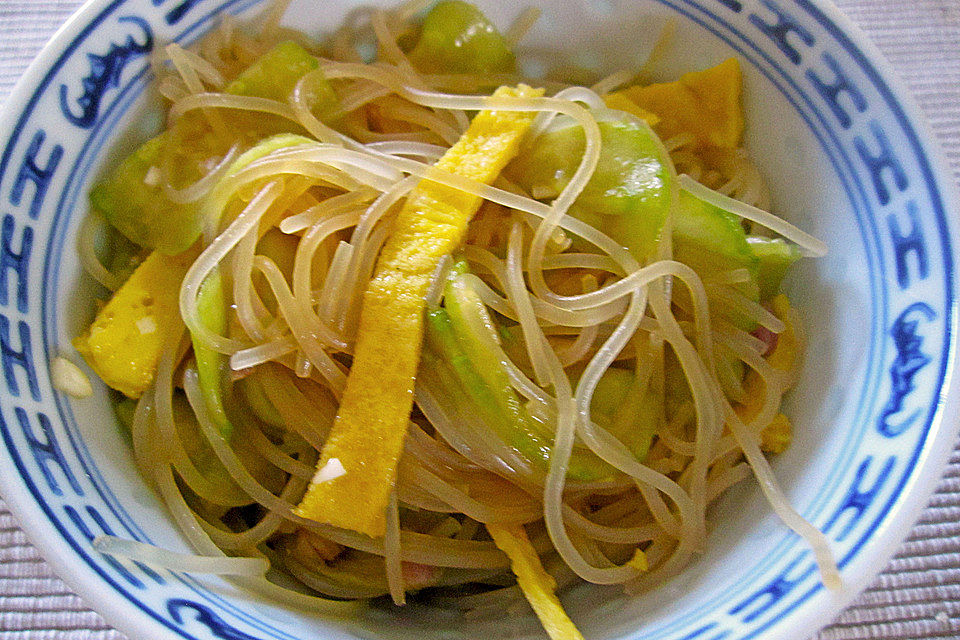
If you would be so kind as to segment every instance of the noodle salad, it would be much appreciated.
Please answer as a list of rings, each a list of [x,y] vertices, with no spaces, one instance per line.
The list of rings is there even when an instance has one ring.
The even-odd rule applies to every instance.
[[[114,395],[118,419],[132,431],[135,460],[198,555],[184,555],[108,536],[94,542],[101,551],[180,571],[231,575],[245,587],[292,605],[330,612],[383,596],[402,606],[408,598],[479,615],[528,600],[552,638],[581,638],[556,596],[575,581],[622,586],[633,594],[653,587],[679,572],[706,545],[708,508],[727,488],[753,475],[782,522],[809,541],[829,588],[841,580],[825,538],[788,505],[767,460],[789,446],[793,430],[780,402],[799,374],[803,331],[780,283],[801,256],[823,256],[824,244],[772,214],[765,184],[742,144],[741,71],[735,58],[664,83],[650,80],[659,50],[669,45],[669,28],[643,67],[591,79],[584,70],[558,68],[543,78],[523,77],[514,49],[538,15],[527,10],[502,34],[476,7],[458,0],[414,1],[391,10],[363,10],[321,43],[279,25],[287,3],[278,1],[254,28],[229,18],[190,50],[171,43],[154,59],[155,86],[166,108],[165,128],[113,165],[92,190],[79,245],[85,271],[112,293],[73,344]]]

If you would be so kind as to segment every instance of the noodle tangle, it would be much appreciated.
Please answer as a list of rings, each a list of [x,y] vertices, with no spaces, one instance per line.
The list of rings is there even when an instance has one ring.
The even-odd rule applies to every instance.
[[[668,230],[655,255],[639,258],[612,237],[575,216],[575,204],[598,167],[602,144],[600,123],[612,117],[601,95],[631,80],[632,74],[613,74],[592,87],[567,87],[543,98],[499,98],[450,92],[451,77],[419,73],[402,45],[419,3],[390,12],[372,11],[368,28],[379,45],[379,59],[366,64],[357,53],[363,28],[347,25],[318,52],[319,68],[302,76],[287,101],[225,93],[240,69],[290,33],[278,26],[279,12],[256,37],[228,20],[192,51],[172,45],[154,68],[169,105],[170,128],[198,126],[218,141],[198,178],[174,180],[170,161],[159,169],[165,194],[174,202],[200,204],[205,225],[201,248],[179,288],[180,338],[165,348],[153,387],[137,401],[131,427],[136,461],[199,556],[165,555],[137,543],[102,538],[98,550],[175,570],[229,574],[245,586],[294,606],[319,606],[337,616],[352,606],[328,600],[389,596],[398,606],[418,590],[437,606],[477,610],[521,597],[510,585],[507,557],[485,536],[484,523],[522,524],[557,581],[625,585],[630,591],[651,587],[679,571],[708,542],[708,509],[728,487],[754,475],[778,516],[811,544],[829,587],[840,581],[823,536],[794,512],[776,485],[760,444],[797,372],[776,369],[765,359],[769,344],[742,325],[782,335],[786,321],[741,292],[751,273],[736,268],[706,277],[674,255]],[[323,525],[293,515],[334,420],[350,367],[362,297],[401,202],[424,179],[479,197],[484,203],[461,250],[438,267],[427,308],[439,309],[450,290],[478,299],[501,332],[470,326],[493,359],[503,363],[510,389],[550,446],[546,467],[533,463],[451,390],[457,371],[426,343],[417,380],[415,405],[382,540]],[[584,146],[569,180],[554,198],[540,200],[504,178],[491,187],[433,167],[482,108],[536,114],[528,145],[560,123],[581,127]],[[744,152],[730,155],[728,176],[711,169],[686,134],[659,146],[677,186],[793,242],[808,255],[823,255],[824,244],[767,212],[766,188]],[[249,141],[229,130],[233,118],[281,123],[305,137],[231,170]],[[223,380],[226,414],[236,430],[231,440],[221,434],[200,389],[197,345],[227,357]],[[631,413],[601,421],[594,400],[611,372],[629,376],[636,398],[658,393],[666,404],[631,402]],[[96,252],[104,221],[91,217],[81,233],[81,262],[96,280],[114,291],[123,281]],[[225,279],[229,311],[222,331],[203,321],[201,287],[216,272]],[[641,457],[614,428],[641,413],[650,425],[649,441]],[[315,86],[325,77],[341,99],[335,116],[317,117]],[[763,392],[757,411],[746,418],[737,407],[747,392],[744,371]],[[599,477],[575,477],[574,462],[585,457],[606,471]],[[481,93],[505,78],[463,76],[458,81]],[[508,36],[515,41],[531,26],[537,14],[524,12]],[[643,573],[631,560],[640,549],[651,567]],[[453,275],[458,260],[467,270]]]

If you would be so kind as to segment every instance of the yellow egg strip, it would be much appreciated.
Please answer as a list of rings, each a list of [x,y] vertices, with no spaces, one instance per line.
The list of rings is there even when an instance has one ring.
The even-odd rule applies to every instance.
[[[535,550],[530,542],[522,525],[511,526],[488,523],[486,527],[494,542],[510,559],[512,569],[517,578],[519,586],[552,640],[584,640],[582,635],[567,615],[555,594],[556,583],[552,576],[545,571]]]
[[[346,473],[335,479],[312,484],[296,511],[300,516],[378,537],[384,534],[384,516],[412,406],[414,383],[423,335],[423,316],[426,294],[440,259],[461,245],[469,221],[482,202],[480,197],[425,179],[411,193],[399,213],[392,232],[378,260],[376,270],[364,294],[354,358],[339,412],[317,466],[322,469],[330,459],[338,458]],[[501,112],[486,110],[477,114],[464,134],[435,165],[439,169],[489,184],[515,155],[535,115],[527,112]],[[543,92],[523,85],[517,88],[502,87],[494,93],[495,97],[536,97]]]
[[[698,148],[736,148],[740,143],[744,126],[743,108],[741,104],[742,86],[742,77],[738,60],[731,58],[711,68],[684,74],[677,81],[641,86],[632,86],[617,93],[645,112],[652,112],[658,119],[657,132],[664,141],[683,133],[693,134]],[[609,105],[613,108],[623,109],[623,101],[618,106]]]
[[[74,346],[96,373],[106,384],[132,398],[138,398],[153,382],[162,350],[170,340],[172,332],[181,325],[178,298],[181,281],[198,253],[194,249],[181,254],[169,256],[156,251],[149,255],[100,311],[88,329],[73,341]]]

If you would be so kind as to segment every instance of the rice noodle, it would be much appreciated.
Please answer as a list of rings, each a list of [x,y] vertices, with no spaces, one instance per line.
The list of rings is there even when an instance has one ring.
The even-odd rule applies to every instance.
[[[688,176],[681,174],[680,179],[682,187],[699,198],[712,204],[725,211],[729,211],[742,218],[764,226],[798,245],[805,254],[812,257],[824,257],[827,253],[827,248],[824,243],[785,221],[767,212],[756,207],[715,192],[705,187]]]
[[[181,189],[176,189],[166,182],[162,184],[165,196],[174,203],[183,204],[197,202],[212,190],[213,186],[222,178],[238,155],[239,145],[234,145],[229,150],[205,175],[192,184]]]
[[[835,559],[824,534],[803,518],[791,507],[777,484],[769,464],[761,452],[755,436],[747,432],[745,426],[731,409],[728,409],[727,422],[738,441],[765,496],[774,510],[783,522],[806,540],[811,547],[826,587],[835,590],[842,588],[842,584]]]
[[[386,575],[391,597],[395,605],[404,605],[406,601],[406,589],[401,566],[401,552],[400,531],[399,510],[396,491],[391,493],[386,516],[386,532],[384,540]]]
[[[341,213],[350,213],[351,215],[348,219],[353,219],[353,214],[358,210],[358,206],[372,198],[377,192],[364,188],[334,196],[300,213],[285,217],[277,227],[284,233],[294,234],[305,230],[323,221],[328,220]]]
[[[521,41],[524,36],[535,24],[542,14],[542,10],[536,7],[527,7],[516,17],[508,29],[504,32],[503,37],[507,45],[511,48]]]
[[[254,254],[258,240],[257,229],[251,229],[238,244],[232,256],[233,266],[233,296],[237,317],[243,329],[250,338],[258,343],[267,339],[266,330],[266,324],[272,320],[257,292],[252,279]]]
[[[202,556],[175,552],[144,543],[108,535],[94,538],[92,545],[95,550],[108,555],[135,560],[154,567],[197,574],[209,574],[251,576],[262,576],[269,567],[269,562],[259,558],[230,558],[222,556]]]
[[[200,80],[194,59],[189,56],[183,48],[175,43],[171,43],[165,48],[165,52],[191,94],[200,94],[204,92],[204,88]],[[204,115],[212,127],[219,135],[226,137],[226,125],[218,114],[209,109],[207,104],[202,104],[197,107],[202,108]],[[183,100],[189,100],[191,96],[187,96]]]
[[[254,258],[254,267],[265,276],[277,301],[279,308],[300,348],[307,356],[310,362],[330,383],[335,391],[341,392],[346,383],[346,378],[333,361],[319,338],[327,330],[323,322],[318,322],[313,314],[303,314],[278,267],[272,262],[260,256]]]
[[[272,464],[285,471],[306,480],[311,480],[315,473],[314,468],[286,454],[266,438],[260,430],[254,427],[248,426],[248,421],[242,421],[241,426],[242,437],[248,438],[250,442],[257,452]]]
[[[97,236],[104,231],[105,222],[100,214],[93,212],[83,219],[79,232],[78,245],[78,255],[85,272],[89,274],[96,281],[111,291],[116,291],[122,283],[121,279],[107,269],[96,255]]]
[[[208,276],[245,235],[254,229],[275,198],[279,195],[280,186],[273,181],[259,192],[223,233],[219,234],[191,266],[184,278],[181,288],[179,303],[181,314],[186,325],[195,339],[200,341],[210,348],[228,354],[245,345],[235,340],[218,336],[208,329],[200,320],[197,305],[197,298],[201,286]]]
[[[279,359],[284,356],[295,351],[297,347],[296,343],[291,337],[285,337],[263,344],[236,351],[231,355],[230,362],[231,369],[238,371],[251,368],[264,363]]]

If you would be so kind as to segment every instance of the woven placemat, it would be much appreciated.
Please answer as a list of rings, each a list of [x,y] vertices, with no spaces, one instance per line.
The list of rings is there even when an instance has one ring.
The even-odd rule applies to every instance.
[[[930,504],[893,561],[871,587],[829,627],[821,632],[816,640],[915,640],[935,638],[960,638],[960,450],[958,446]],[[873,40],[904,79],[928,120],[960,184],[960,0],[838,0],[837,5]],[[15,520],[0,501],[0,640],[120,640],[125,637],[110,627],[58,579],[26,539]],[[77,0],[0,0],[0,106],[37,51],[81,3]]]

